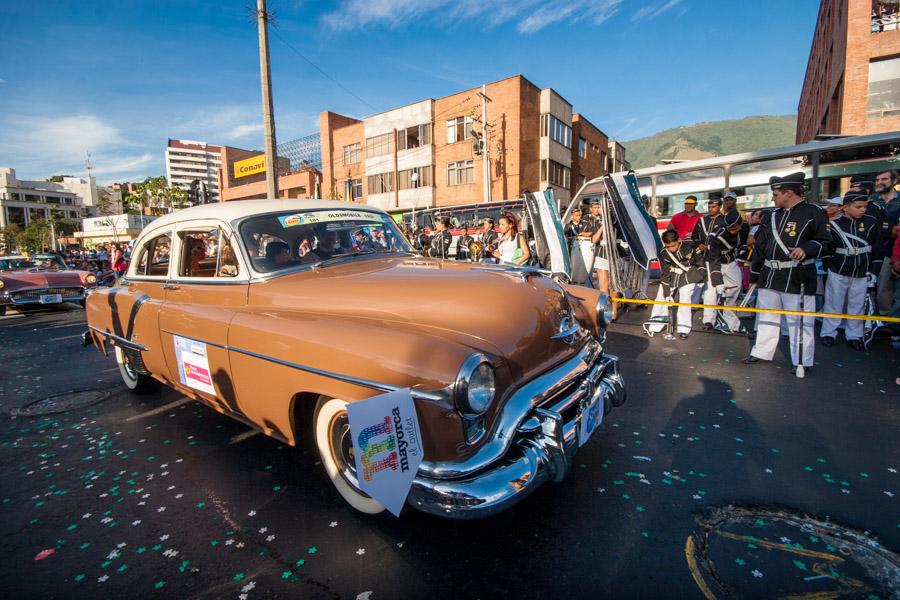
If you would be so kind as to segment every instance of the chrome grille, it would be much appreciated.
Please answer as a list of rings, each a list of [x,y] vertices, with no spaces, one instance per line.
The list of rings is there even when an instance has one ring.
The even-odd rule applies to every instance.
[[[23,291],[11,292],[10,296],[14,302],[20,302],[39,301],[42,295],[60,294],[64,301],[66,298],[81,298],[84,294],[83,288],[79,287],[50,287],[52,288],[34,289],[25,290]]]

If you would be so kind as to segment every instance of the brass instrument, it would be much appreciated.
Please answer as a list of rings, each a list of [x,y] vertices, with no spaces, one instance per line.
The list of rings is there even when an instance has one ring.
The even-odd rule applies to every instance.
[[[475,261],[479,260],[481,256],[484,251],[484,245],[482,241],[477,239],[472,241],[468,244],[468,248],[469,254],[471,260]]]

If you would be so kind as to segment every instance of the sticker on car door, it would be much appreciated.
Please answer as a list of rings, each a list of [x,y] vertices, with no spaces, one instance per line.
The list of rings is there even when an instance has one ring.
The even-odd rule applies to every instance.
[[[213,395],[217,394],[212,384],[206,344],[177,336],[173,336],[180,380],[183,385]]]

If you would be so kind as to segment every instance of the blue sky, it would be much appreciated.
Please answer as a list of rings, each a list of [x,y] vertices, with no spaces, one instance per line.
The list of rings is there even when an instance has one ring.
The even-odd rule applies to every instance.
[[[750,115],[795,113],[818,10],[818,0],[372,0],[268,0],[277,21],[271,35],[271,54],[278,140],[283,141],[318,131],[318,115],[323,109],[360,117],[429,97],[438,97],[520,73],[541,87],[553,87],[607,134],[627,141],[674,126]],[[102,184],[163,174],[166,138],[185,138],[250,148],[262,147],[257,31],[250,7],[256,0],[101,1],[17,0],[0,5],[0,22],[4,23],[0,59],[0,166],[13,166],[21,178],[43,178],[55,173],[84,174],[85,151],[90,151],[95,173]],[[312,61],[343,87],[323,76],[297,53]]]

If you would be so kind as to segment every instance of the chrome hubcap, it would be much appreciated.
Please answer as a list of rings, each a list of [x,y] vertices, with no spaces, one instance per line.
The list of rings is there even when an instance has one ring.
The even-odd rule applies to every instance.
[[[346,412],[341,412],[334,416],[329,425],[329,446],[332,457],[343,479],[356,490],[360,493],[365,494],[359,488],[355,462],[355,456],[349,422]]]

